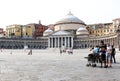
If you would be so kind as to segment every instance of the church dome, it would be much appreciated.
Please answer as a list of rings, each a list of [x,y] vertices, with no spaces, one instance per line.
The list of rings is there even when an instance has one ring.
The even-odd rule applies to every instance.
[[[87,29],[83,27],[81,28],[79,28],[76,32],[77,35],[88,35],[89,34]]]
[[[56,24],[69,23],[75,23],[86,24],[84,22],[75,16],[74,16],[70,11],[65,17],[57,22],[56,23]]]
[[[84,22],[75,16],[70,12],[68,13],[70,14],[68,14],[63,18],[57,22],[55,24],[55,31],[62,30],[69,30],[67,31],[71,30],[75,30],[75,32],[78,28],[83,27],[87,26],[86,25]]]
[[[52,30],[49,28],[43,32],[43,36],[47,36],[53,33],[53,30]]]

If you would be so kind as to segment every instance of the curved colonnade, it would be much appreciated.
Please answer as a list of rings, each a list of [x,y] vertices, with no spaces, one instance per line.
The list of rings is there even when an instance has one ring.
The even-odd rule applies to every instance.
[[[109,43],[112,45],[116,46],[114,47],[119,47],[119,38],[118,34],[114,34],[114,35],[94,37],[90,36],[88,37],[81,37],[77,36],[76,38],[70,37],[58,37],[42,38],[34,40],[35,39],[20,39],[22,40],[18,39],[6,39],[8,38],[2,39],[1,37],[0,42],[0,48],[7,49],[24,49],[25,45],[26,46],[30,49],[38,49],[53,48],[58,48],[62,47],[63,43],[66,47],[71,48],[77,49],[88,48],[93,47],[100,44],[100,41],[103,40],[106,44]]]

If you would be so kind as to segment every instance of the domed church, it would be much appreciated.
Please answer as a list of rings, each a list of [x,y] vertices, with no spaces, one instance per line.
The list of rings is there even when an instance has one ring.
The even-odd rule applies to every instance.
[[[47,29],[44,33],[44,36],[48,36],[48,48],[59,48],[63,46],[65,46],[67,48],[73,48],[74,46],[74,41],[75,43],[74,39],[76,39],[76,36],[81,36],[88,37],[89,34],[87,28],[86,30],[86,25],[83,21],[76,17],[70,12],[65,16],[65,17],[55,23],[54,31],[51,33],[52,30]],[[45,32],[47,31],[49,30],[49,32]],[[50,33],[49,35],[47,34]]]

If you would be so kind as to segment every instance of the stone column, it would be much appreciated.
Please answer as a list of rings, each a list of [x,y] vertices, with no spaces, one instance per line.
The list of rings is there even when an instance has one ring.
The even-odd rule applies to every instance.
[[[92,40],[92,48],[94,45],[94,40]]]
[[[112,45],[112,42],[110,37],[109,41],[110,39],[110,45]]]
[[[61,48],[63,45],[63,37],[61,37]]]
[[[118,49],[119,46],[119,36],[116,37],[116,43]]]
[[[56,37],[56,48],[58,48],[58,37]]]
[[[55,48],[55,41],[56,41],[54,36],[53,41],[53,48]]]
[[[68,49],[70,46],[70,37],[68,37]]]
[[[66,44],[66,37],[64,38],[65,40],[65,47],[67,47]]]
[[[51,49],[51,44],[52,44],[51,40],[51,36],[50,39],[50,47]]]
[[[113,37],[112,39],[112,44],[114,44]]]
[[[59,47],[59,36],[58,38],[58,49]]]
[[[73,48],[73,36],[71,39],[71,48]]]
[[[48,48],[50,48],[50,38],[48,38]]]
[[[68,37],[66,37],[66,47],[68,47]]]
[[[54,37],[54,46],[56,49],[56,37]]]
[[[51,48],[53,48],[53,36],[51,39]]]

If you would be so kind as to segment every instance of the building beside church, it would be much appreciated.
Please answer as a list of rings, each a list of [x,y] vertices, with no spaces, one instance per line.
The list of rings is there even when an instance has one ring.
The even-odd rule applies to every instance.
[[[106,43],[110,43],[110,44],[115,46],[116,47],[120,47],[120,19],[114,19],[112,22],[108,23],[91,24],[87,25],[86,23],[75,16],[70,12],[65,16],[65,17],[58,21],[53,25],[52,24],[50,29],[50,26],[48,29],[46,26],[39,30],[38,31],[39,27],[36,27],[35,29],[34,25],[32,28],[33,29],[29,29],[29,33],[28,35],[28,30],[29,26],[32,26],[31,24],[29,24],[26,26],[24,26],[24,30],[25,31],[19,32],[16,30],[20,27],[15,27],[15,30],[14,28],[8,31],[7,33],[10,37],[12,35],[13,37],[12,33],[13,33],[19,36],[24,36],[24,38],[22,39],[4,38],[0,38],[0,48],[7,48],[12,49],[10,48],[17,49],[19,48],[22,49],[25,47],[23,46],[28,46],[28,48],[36,49],[49,48],[63,48],[61,47],[69,48],[78,49],[94,47],[94,46],[99,45],[101,40],[102,40]],[[34,35],[37,36],[35,39],[26,39],[26,36],[29,36],[34,38]],[[33,30],[36,31],[41,32],[43,33],[38,34],[33,32]],[[14,32],[17,31],[16,33]],[[24,35],[23,33],[24,32]]]

